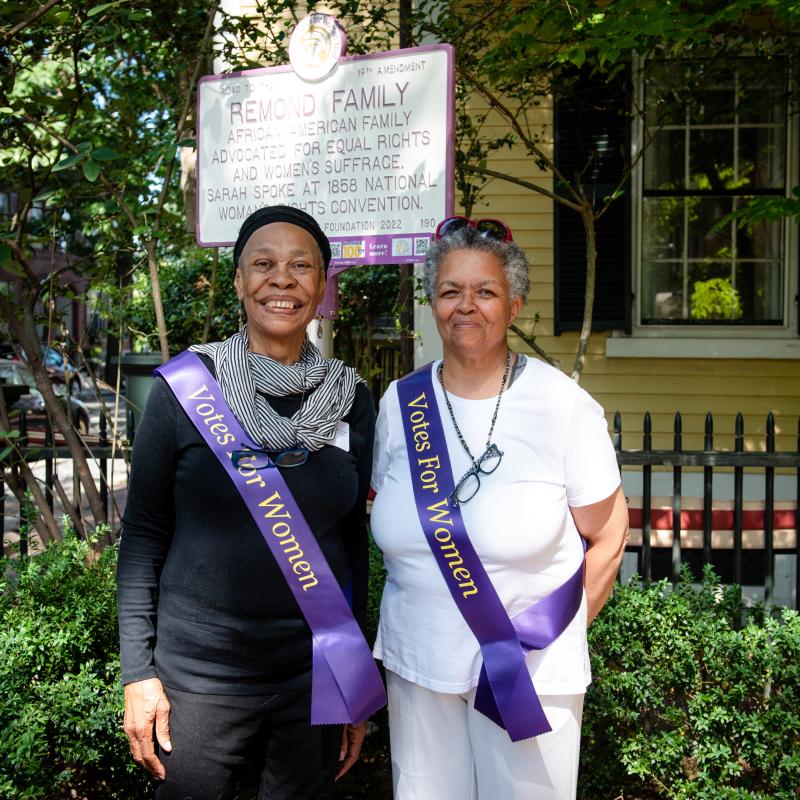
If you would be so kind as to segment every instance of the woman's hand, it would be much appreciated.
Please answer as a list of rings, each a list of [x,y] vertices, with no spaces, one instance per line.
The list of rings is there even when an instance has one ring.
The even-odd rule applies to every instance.
[[[162,763],[155,754],[153,732],[160,747],[166,752],[171,752],[171,744],[169,734],[169,717],[170,707],[160,680],[156,678],[151,678],[125,685],[125,707],[123,728],[129,739],[131,753],[134,761],[145,769],[155,778],[163,780],[166,773]]]
[[[365,736],[366,730],[366,722],[358,724],[347,724],[344,726],[341,749],[339,759],[341,766],[335,778],[337,780],[345,774],[358,759]]]

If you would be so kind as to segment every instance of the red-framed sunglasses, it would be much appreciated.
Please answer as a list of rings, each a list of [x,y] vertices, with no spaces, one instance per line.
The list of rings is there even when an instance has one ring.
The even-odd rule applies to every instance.
[[[508,242],[513,240],[511,231],[507,224],[497,219],[486,219],[474,220],[464,216],[454,216],[443,219],[436,228],[436,239],[441,239],[467,227],[475,228],[482,237],[502,242]]]

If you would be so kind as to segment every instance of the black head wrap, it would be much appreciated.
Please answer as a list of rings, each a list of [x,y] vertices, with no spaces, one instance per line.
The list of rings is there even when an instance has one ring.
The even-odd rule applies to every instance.
[[[331,250],[329,240],[315,219],[310,215],[302,210],[285,205],[275,205],[262,208],[252,213],[244,222],[241,227],[234,247],[233,256],[234,267],[238,267],[239,259],[246,243],[256,230],[266,225],[277,222],[286,222],[302,228],[312,236],[318,245],[322,255],[326,272],[331,259]]]

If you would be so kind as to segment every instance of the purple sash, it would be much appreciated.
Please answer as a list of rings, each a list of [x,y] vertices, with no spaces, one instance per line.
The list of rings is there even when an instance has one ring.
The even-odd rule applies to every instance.
[[[480,645],[483,661],[474,707],[506,730],[513,742],[551,731],[525,662],[525,651],[546,648],[563,632],[581,605],[583,594],[583,563],[567,581],[547,596],[510,619],[491,582],[468,536],[459,507],[449,505],[448,496],[455,486],[441,420],[432,382],[432,365],[426,365],[400,380],[397,385],[415,500],[423,532],[455,603]]]
[[[220,386],[195,353],[185,351],[154,371],[165,380],[186,414],[233,481],[279,567],[311,631],[313,640],[311,724],[359,723],[386,704],[386,696],[376,664],[344,596],[299,508],[278,469],[255,470],[242,459],[238,468],[232,465],[231,451],[254,446],[225,401]]]

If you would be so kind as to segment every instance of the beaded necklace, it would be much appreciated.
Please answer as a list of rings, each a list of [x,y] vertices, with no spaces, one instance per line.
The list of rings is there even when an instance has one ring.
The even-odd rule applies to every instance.
[[[474,465],[476,460],[472,454],[464,438],[456,421],[445,383],[443,369],[443,362],[441,362],[438,368],[437,375],[443,390],[446,404],[450,417],[460,442],[466,453]],[[505,368],[493,415],[487,436],[486,445],[487,450],[491,445],[491,439],[497,418],[502,395],[505,389],[511,366],[511,357],[512,353],[510,349],[507,352]]]

